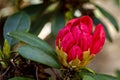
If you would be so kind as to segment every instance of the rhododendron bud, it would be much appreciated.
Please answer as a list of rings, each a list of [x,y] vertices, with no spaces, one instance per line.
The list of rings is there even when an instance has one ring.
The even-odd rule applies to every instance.
[[[56,40],[56,51],[60,61],[63,65],[64,67],[78,69],[85,67],[88,63],[102,48],[104,44],[106,36],[105,37],[105,32],[103,26],[100,24],[97,25],[94,31],[92,30],[93,26],[92,19],[88,16],[84,16],[80,18],[76,18],[69,21],[66,25],[66,26],[61,29],[58,33]]]

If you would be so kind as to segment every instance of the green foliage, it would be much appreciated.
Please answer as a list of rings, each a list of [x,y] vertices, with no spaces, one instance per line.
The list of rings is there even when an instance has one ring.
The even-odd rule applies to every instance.
[[[18,13],[11,15],[13,16],[8,17],[8,19],[6,21],[4,28],[4,38],[8,40],[9,44],[11,45],[16,41],[11,38],[9,37],[8,36],[7,34],[12,31],[18,31],[19,30],[24,31],[28,31],[30,27],[30,19],[28,15],[26,13],[22,12],[18,12]]]
[[[116,4],[116,5],[120,6],[120,0],[113,0]]]
[[[10,36],[21,41],[26,43],[32,46],[37,47],[41,49],[47,53],[51,54],[49,55],[52,56],[56,57],[56,54],[54,50],[43,40],[42,40],[36,36],[32,34],[25,32],[18,31],[14,31],[14,32],[9,33],[9,37]]]
[[[49,14],[45,14],[41,16],[40,17],[40,18],[35,21],[30,30],[30,34],[31,33],[35,35],[38,35],[41,31],[45,24],[49,21],[52,16],[52,13],[47,13]]]
[[[114,26],[117,31],[119,31],[119,27],[117,22],[115,18],[109,13],[105,10],[99,6],[97,5],[95,5],[106,18],[108,18],[108,19]]]
[[[1,49],[0,50],[0,59],[4,58],[3,57],[3,55]]]
[[[0,61],[1,59],[0,63],[2,67],[2,68],[6,68],[8,64],[7,62],[8,62],[11,56],[11,46],[9,45],[7,40],[4,41],[3,49],[1,50],[0,48]]]
[[[112,42],[112,39],[107,27],[104,22],[103,22],[98,18],[96,17],[93,9],[87,9],[83,8],[83,5],[87,3],[90,3],[90,0],[47,0],[49,1],[43,0],[43,3],[36,5],[31,5],[22,9],[19,9],[19,12],[16,13],[8,17],[5,23],[3,31],[4,39],[4,44],[0,50],[0,65],[2,65],[1,69],[2,68],[6,69],[9,65],[11,67],[11,65],[15,67],[15,68],[19,67],[19,61],[15,63],[13,62],[11,62],[11,60],[16,61],[16,55],[21,55],[20,57],[31,60],[37,63],[39,63],[43,65],[48,65],[46,66],[59,69],[61,68],[61,66],[55,51],[43,40],[42,40],[36,36],[40,33],[44,26],[47,22],[51,22],[51,33],[54,37],[54,40],[59,30],[65,25],[66,21],[67,20],[68,20],[75,17],[74,14],[75,10],[79,10],[80,11],[82,15],[89,15],[93,18],[95,26],[96,25],[100,23],[103,24],[104,28],[106,32],[107,39]],[[69,71],[64,75],[67,75],[68,79],[72,77],[70,77],[71,75],[75,78],[70,80],[82,80],[115,80],[120,79],[120,71],[117,71],[117,78],[112,76],[103,74],[98,74],[88,68],[84,68],[78,72],[74,71],[73,72],[69,69],[65,71]],[[113,25],[117,32],[118,30],[119,32],[119,27],[117,22],[113,16],[108,12],[99,6],[95,4],[93,4]],[[11,55],[11,49],[13,48],[13,44],[16,44],[14,43],[18,43],[22,44],[16,49],[12,51],[18,51],[15,53],[19,53],[20,54],[15,54],[15,56]],[[30,78],[25,77],[14,77],[9,79],[10,80],[35,80]],[[18,8],[20,8],[20,3],[15,6]],[[51,76],[48,80],[52,80]],[[53,74],[54,72],[58,78],[58,76],[54,71]],[[114,0],[117,2],[120,0]],[[35,73],[38,75],[40,75],[36,73],[38,72]],[[36,76],[37,75],[33,76],[36,77]],[[9,71],[11,68],[8,71],[9,73]]]
[[[120,80],[120,70],[117,70],[116,73],[118,80]]]
[[[86,75],[84,75],[83,78],[83,80],[96,80],[90,76]]]
[[[25,77],[16,77],[8,79],[9,80],[36,80],[34,79],[33,79]]]
[[[6,59],[9,59],[10,57],[10,52],[11,46],[9,45],[7,40],[5,40],[4,43],[3,50],[3,54]]]
[[[105,30],[107,39],[112,42],[112,39],[108,30],[106,25],[99,19],[97,17],[93,17],[94,24],[97,25],[100,23],[103,25]]]
[[[117,80],[117,78],[109,75],[103,74],[97,74],[99,73],[94,74],[86,71],[80,71],[78,75],[84,79],[85,80]]]
[[[12,32],[8,35],[19,40],[26,43],[27,44],[28,44],[32,47],[27,47],[28,48],[26,49],[26,47],[21,48],[19,50],[21,55],[24,57],[28,58],[28,59],[36,61],[50,66],[58,68],[60,67],[59,61],[54,50],[50,47],[47,43],[40,39],[36,36],[26,32],[16,31]],[[48,61],[47,57],[48,58],[50,59],[48,60],[52,62],[46,63],[45,59],[46,60]],[[31,52],[31,50],[34,52],[33,53],[29,53]],[[45,54],[46,54],[45,57],[42,55]],[[32,49],[34,46],[35,49]],[[43,57],[43,58],[40,58],[40,56]],[[25,50],[27,50],[28,51],[24,51]],[[34,58],[37,57],[38,56],[38,58]],[[33,56],[28,56],[31,55]],[[31,49],[30,51],[29,49]],[[22,51],[23,49],[23,52]],[[39,58],[41,59],[38,59]]]
[[[22,11],[26,12],[31,18],[32,19],[38,15],[39,13],[39,15],[43,13],[46,7],[44,6],[46,5],[40,4],[36,5],[31,5],[22,9]]]
[[[19,54],[26,58],[34,61],[40,63],[47,65],[51,67],[58,68],[60,68],[60,66],[59,62],[56,61],[54,57],[50,56],[51,55],[45,52],[39,48],[28,45],[26,45],[21,47],[18,49]],[[47,50],[47,49],[46,48],[46,50]]]
[[[50,19],[52,17],[52,13],[47,13],[45,12],[47,7],[50,5],[39,4],[37,5],[32,5],[27,7],[21,10],[24,11],[29,14],[30,17],[32,21],[32,25],[29,32],[35,35],[38,35],[44,26]]]
[[[59,30],[63,27],[64,27],[65,23],[65,17],[64,13],[60,12],[56,13],[52,21],[51,27],[52,33],[55,37],[56,36]]]

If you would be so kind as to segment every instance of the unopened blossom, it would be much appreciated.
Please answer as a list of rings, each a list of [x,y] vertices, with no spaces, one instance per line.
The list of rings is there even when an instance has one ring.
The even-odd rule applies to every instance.
[[[65,67],[69,68],[73,68],[78,69],[86,66],[91,59],[101,50],[104,44],[106,36],[105,37],[105,32],[103,26],[100,24],[97,25],[93,31],[93,24],[92,19],[88,16],[84,16],[82,17],[73,19],[68,22],[58,33],[56,40],[56,51],[60,61],[63,65]]]

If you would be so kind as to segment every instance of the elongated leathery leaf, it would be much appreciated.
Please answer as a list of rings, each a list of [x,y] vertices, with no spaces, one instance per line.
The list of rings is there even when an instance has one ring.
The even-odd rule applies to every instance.
[[[31,26],[30,33],[35,34],[33,35],[38,35],[41,31],[45,24],[49,21],[52,16],[52,13],[47,13],[49,14],[45,14],[41,16],[40,17],[40,18],[36,20],[36,22]]]
[[[44,26],[50,19],[52,17],[53,13],[45,13],[44,15],[44,13],[46,9],[49,5],[41,4],[37,5],[32,5],[25,8],[22,10],[29,14],[32,20],[32,25],[29,32],[35,35],[38,35]]]
[[[26,12],[26,14],[27,12],[29,16],[32,17],[38,14],[38,12],[40,16],[45,10],[47,6],[43,4],[38,4],[36,5],[31,5],[22,9],[22,11]]]
[[[30,45],[26,45],[21,47],[18,49],[19,54],[26,58],[34,61],[40,63],[50,66],[56,68],[60,68],[60,66],[59,62],[56,61],[58,60],[56,60],[47,53],[41,50],[40,48],[31,46]]]
[[[97,80],[118,80],[114,77],[109,75],[101,74],[96,74],[95,76],[94,74],[94,79]]]
[[[106,18],[108,18],[108,19],[114,26],[117,31],[119,31],[119,26],[116,20],[112,15],[102,8],[100,6],[96,5],[95,5]]]
[[[50,55],[51,56],[53,57],[58,61],[55,51],[50,47],[47,43],[36,36],[26,32],[16,31],[9,33],[9,37],[10,36],[24,42],[32,46],[38,47],[39,48]]]
[[[107,39],[112,42],[112,39],[108,30],[106,26],[101,20],[96,17],[93,17],[93,20],[95,24],[96,25],[100,23],[103,25],[106,33]]]
[[[88,72],[84,71],[80,71],[78,74],[78,76],[82,77],[83,79],[85,75],[86,76],[88,76],[84,78],[87,78],[89,80],[88,77],[91,77],[91,79],[98,80],[119,80],[117,78],[112,76],[103,74],[99,74],[95,73],[95,74]]]
[[[13,16],[8,17],[7,21],[5,22],[4,31],[4,38],[8,40],[9,44],[13,44],[12,41],[16,42],[14,41],[16,40],[11,39],[13,38],[8,37],[7,33],[9,32],[21,30],[22,31],[28,31],[30,27],[30,19],[28,15],[26,13],[22,12],[18,12],[18,13],[11,15]]]
[[[65,23],[65,18],[64,13],[59,12],[57,13],[56,14],[54,18],[53,18],[51,26],[52,33],[55,37],[56,36],[59,30],[63,27],[64,27]]]

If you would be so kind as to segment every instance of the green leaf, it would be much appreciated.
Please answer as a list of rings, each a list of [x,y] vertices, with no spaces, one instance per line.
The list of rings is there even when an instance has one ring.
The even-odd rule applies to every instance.
[[[32,25],[30,29],[30,33],[35,34],[33,35],[38,35],[44,26],[50,19],[51,18],[53,13],[44,13],[46,9],[49,5],[41,4],[37,5],[33,5],[25,8],[22,10],[26,12],[31,16],[32,22],[33,20]]]
[[[1,49],[0,50],[0,59],[3,59],[3,55]]]
[[[52,21],[51,28],[53,36],[56,36],[59,30],[63,27],[64,27],[65,23],[65,16],[63,12],[57,12]]]
[[[114,26],[117,31],[119,31],[119,26],[116,20],[112,15],[102,8],[100,7],[101,6],[95,5],[105,17],[109,19],[109,20]]]
[[[32,60],[36,62],[44,64],[55,68],[60,68],[60,64],[52,57],[48,54],[43,51],[39,48],[27,45],[23,46],[18,49],[19,54],[24,57],[28,59]]]
[[[20,31],[28,31],[30,27],[30,19],[28,15],[26,13],[22,12],[19,12],[9,17],[8,18],[5,23],[4,30],[4,38],[7,39],[10,45],[14,42],[15,42],[12,38],[8,37],[7,34],[9,32],[22,30]]]
[[[94,74],[96,73],[90,68],[86,67],[85,67],[81,70],[85,70]]]
[[[11,49],[10,45],[9,45],[7,40],[4,41],[3,52],[4,56],[6,59],[10,58],[10,49]]]
[[[84,75],[83,80],[96,80],[90,76],[86,75]]]
[[[10,36],[17,39],[30,45],[36,47],[40,49],[56,60],[56,61],[59,65],[59,61],[57,56],[55,52],[47,43],[36,36],[26,32],[16,31],[12,32],[8,35]]]
[[[94,79],[97,80],[116,80],[118,79],[114,77],[109,75],[101,74],[96,74],[95,76],[94,74]]]
[[[51,76],[48,80],[52,80]]]
[[[94,74],[93,73],[86,71],[81,71],[77,74],[81,77],[84,78],[85,75],[90,76],[95,80],[117,80],[117,78],[110,75],[102,74],[96,74],[98,73]]]
[[[44,26],[50,19],[52,17],[52,13],[47,13],[49,14],[45,14],[41,16],[40,17],[40,18],[35,21],[37,22],[33,22],[35,23],[31,26],[30,33],[31,33],[35,35],[38,35]]]
[[[8,79],[9,80],[35,80],[30,78],[24,77],[16,77]]]
[[[9,37],[10,36],[21,41],[26,43],[32,46],[38,47],[39,48],[47,53],[48,53],[52,56],[55,57],[57,57],[55,52],[47,43],[36,36],[32,34],[25,32],[19,31],[16,31],[9,33]]]
[[[120,80],[120,70],[117,70],[116,72],[118,80]]]
[[[45,9],[46,7],[48,7],[43,4],[39,4],[37,5],[31,5],[22,9],[22,11],[27,12],[25,13],[29,13],[27,14],[32,17],[37,14],[39,13],[39,14],[43,13]]]
[[[115,4],[118,6],[120,6],[120,0],[114,0]]]
[[[32,20],[32,25],[30,29],[30,33],[35,34],[33,35],[38,35],[44,26],[50,19],[52,17],[53,13],[49,12],[46,12],[46,10],[49,6],[51,3],[50,3],[47,5],[43,3],[43,4],[36,5],[32,5],[27,7],[22,10],[23,11],[27,12],[31,18]]]
[[[103,25],[105,30],[107,39],[111,42],[112,42],[112,39],[108,30],[106,26],[101,20],[96,17],[93,17],[93,20],[96,26],[97,25],[100,23]]]

